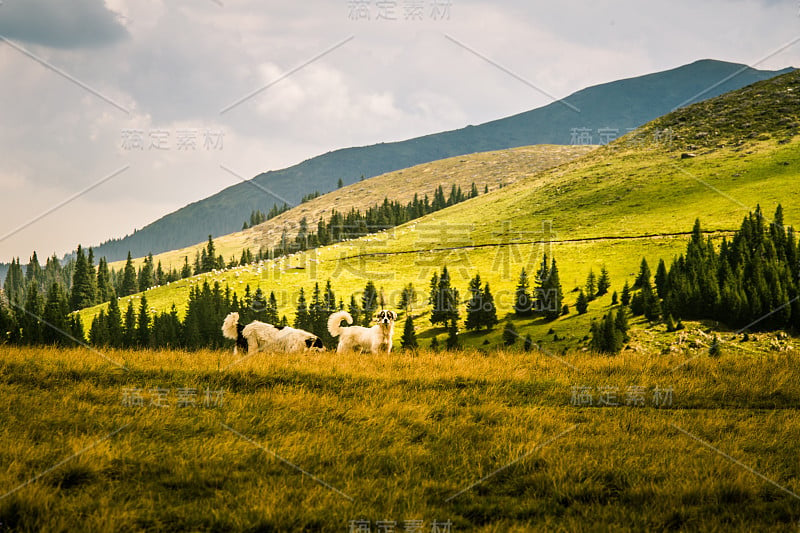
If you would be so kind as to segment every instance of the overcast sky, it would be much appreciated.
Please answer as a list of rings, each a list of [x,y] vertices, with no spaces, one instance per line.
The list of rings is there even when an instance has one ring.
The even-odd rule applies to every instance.
[[[3,0],[0,9],[0,262],[20,255],[24,263],[35,248],[41,257],[125,235],[176,209],[240,181],[233,173],[248,178],[266,170],[283,168],[333,149],[409,138],[491,120],[535,108],[587,86],[672,68],[703,58],[745,63],[764,70],[800,65],[800,43],[785,46],[800,36],[799,0],[672,0],[668,2],[620,0],[560,2],[436,0],[357,1],[345,0],[105,0]],[[531,84],[535,89],[464,48],[485,56]]]

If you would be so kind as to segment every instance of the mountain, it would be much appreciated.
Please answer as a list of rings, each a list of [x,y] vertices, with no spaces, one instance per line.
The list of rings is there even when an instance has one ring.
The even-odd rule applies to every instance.
[[[761,71],[737,64],[710,60],[702,60],[675,69],[590,87],[538,109],[479,125],[402,141],[333,151],[285,169],[261,173],[249,182],[231,186],[208,198],[188,205],[123,238],[106,242],[94,250],[97,257],[105,256],[111,261],[124,259],[129,249],[134,257],[171,250],[204,241],[209,234],[216,236],[236,231],[254,208],[266,212],[280,197],[297,204],[304,195],[316,190],[327,191],[334,189],[340,178],[346,185],[360,179],[452,156],[537,144],[571,144],[577,128],[586,132],[585,141],[603,144],[600,129],[609,129],[606,140],[611,140],[615,132],[620,135],[678,107],[722,94],[791,70]]]
[[[504,159],[505,172],[519,171],[522,175],[515,182],[382,233],[274,260],[197,276],[147,291],[147,302],[161,312],[175,304],[182,313],[191,289],[206,281],[226,285],[241,296],[246,285],[275,293],[281,313],[292,319],[301,287],[307,291],[330,280],[336,295],[347,302],[351,294],[359,295],[367,281],[373,281],[385,296],[388,307],[397,308],[401,290],[412,282],[420,298],[414,310],[419,337],[427,342],[443,330],[430,327],[427,288],[432,274],[447,265],[452,283],[464,296],[469,279],[479,273],[484,282],[490,282],[500,318],[512,317],[521,336],[530,334],[535,342],[552,353],[584,346],[590,323],[608,311],[613,292],[634,281],[642,257],[646,257],[653,272],[660,259],[669,262],[684,251],[695,220],[699,218],[706,234],[717,242],[736,231],[746,215],[760,205],[768,222],[778,204],[782,204],[786,225],[800,226],[800,194],[796,185],[800,175],[800,74],[798,70],[662,116],[627,136],[556,167],[543,170],[530,170],[529,156],[523,148],[492,155]],[[520,269],[535,273],[543,254],[556,258],[569,313],[551,322],[515,318],[511,312]],[[605,265],[612,281],[609,293],[591,302],[587,314],[575,314],[575,301],[591,270],[597,275]],[[465,345],[500,344],[501,327],[492,332],[462,335]],[[652,344],[668,350],[671,342],[662,329],[642,333],[660,336]],[[90,324],[100,307],[82,311],[84,324]],[[480,166],[486,155],[472,154],[460,158]],[[405,171],[422,172],[436,163]],[[489,166],[478,174],[493,172]]]
[[[240,257],[243,249],[248,248],[254,253],[278,247],[285,230],[290,242],[294,242],[301,220],[305,218],[312,231],[316,231],[318,219],[329,220],[333,210],[345,214],[354,209],[363,211],[368,207],[380,205],[386,198],[405,204],[411,202],[416,195],[422,201],[426,196],[432,200],[439,185],[448,195],[454,185],[468,194],[474,184],[480,194],[507,186],[537,171],[555,167],[580,157],[597,148],[596,146],[537,145],[489,152],[483,152],[434,161],[395,171],[354,183],[302,203],[298,206],[255,226],[214,238],[216,252],[227,260]],[[190,261],[206,247],[207,241],[154,255],[155,264],[161,263],[165,269],[180,269],[186,257]],[[119,270],[123,269],[125,261],[111,262],[109,267]],[[142,263],[143,257],[134,261],[137,267]]]

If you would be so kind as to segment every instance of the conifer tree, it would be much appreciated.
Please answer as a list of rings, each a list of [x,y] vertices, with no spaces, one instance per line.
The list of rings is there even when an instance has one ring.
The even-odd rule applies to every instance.
[[[406,318],[401,341],[401,347],[405,350],[414,350],[418,348],[418,342],[416,336],[415,328],[414,328],[412,315],[409,313]]]
[[[529,290],[529,283],[527,274],[524,267],[523,267],[521,271],[515,293],[514,308],[515,314],[519,316],[528,316],[532,314],[534,305]]]
[[[265,322],[273,325],[278,324],[279,320],[278,306],[276,298],[274,291],[271,291],[269,298],[266,305],[265,316]]]
[[[192,270],[188,262],[188,256],[184,256],[184,264],[181,270],[181,278],[184,279],[188,278],[192,276]]]
[[[657,267],[656,274],[654,280],[658,296],[663,298],[667,295],[668,291],[667,292],[668,275],[666,265],[663,259],[660,259]]]
[[[43,330],[43,343],[53,345],[65,345],[67,338],[63,334],[68,332],[69,326],[69,322],[68,315],[70,310],[66,294],[62,285],[56,281],[53,281],[48,290],[43,316],[44,321]]]
[[[481,325],[488,330],[492,330],[499,322],[497,315],[494,298],[490,290],[489,283],[485,282],[482,301],[483,306],[481,318]]]
[[[596,278],[593,270],[590,270],[589,275],[588,273],[585,289],[586,296],[589,301],[592,301],[595,297],[597,288],[596,285]]]
[[[588,309],[588,300],[582,288],[579,292],[575,305],[576,311],[580,314],[585,314]]]
[[[129,300],[127,309],[124,317],[123,340],[123,347],[127,348],[131,348],[135,347],[136,341],[136,315],[132,300]]]
[[[461,348],[458,332],[457,319],[451,319],[448,326],[448,335],[446,341],[446,348],[449,350],[455,350]]]
[[[526,334],[524,341],[523,348],[525,352],[530,352],[533,348],[533,342],[532,338],[530,334]]]
[[[484,303],[480,275],[476,274],[474,278],[470,280],[468,289],[470,293],[470,298],[467,303],[465,328],[471,331],[479,329],[483,324],[483,307]]]
[[[400,306],[407,314],[411,309],[416,301],[417,297],[415,289],[412,283],[408,283],[402,290],[400,300]]]
[[[645,281],[649,282],[651,277],[651,272],[645,257],[642,259],[639,272],[634,282],[633,289],[638,289],[642,287]]]
[[[36,284],[36,278],[32,277],[26,292],[24,308],[24,312],[20,314],[20,318],[18,321],[22,331],[22,340],[23,344],[32,345],[41,344],[43,341],[43,324],[41,320],[44,310],[44,302]]]
[[[138,321],[136,329],[136,344],[142,349],[150,347],[150,315],[146,295],[143,294],[140,303],[140,309]]]
[[[374,316],[378,308],[378,294],[374,284],[370,279],[367,283],[363,292],[361,300],[362,318],[362,325],[366,327],[370,326]]]
[[[348,307],[348,311],[352,318],[353,318],[354,324],[361,324],[361,310],[354,294],[351,294],[349,306]]]
[[[108,338],[108,345],[112,347],[121,347],[123,343],[123,339],[122,316],[117,297],[112,296],[108,309],[106,317]]]
[[[102,257],[99,262],[97,272],[97,300],[99,304],[110,300],[114,294],[114,289],[110,279],[110,275],[106,258]]]
[[[509,347],[514,345],[516,343],[519,336],[517,332],[516,328],[513,323],[509,319],[505,324],[502,334],[502,337],[504,345]]]
[[[600,275],[597,281],[597,297],[605,295],[608,291],[611,285],[610,277],[607,269],[604,264],[601,268]]]
[[[310,330],[312,325],[311,322],[311,318],[308,309],[307,303],[305,298],[304,289],[301,287],[299,292],[295,318],[293,326],[299,329]]]
[[[95,301],[95,297],[93,291],[94,283],[88,263],[80,245],[79,244],[77,251],[75,264],[73,273],[72,288],[70,299],[70,304],[71,310],[79,310],[94,305]]]
[[[458,308],[459,298],[458,290],[451,286],[449,273],[445,265],[438,279],[438,286],[435,299],[435,304],[432,310],[430,320],[433,325],[439,324],[446,326],[452,320],[459,320],[459,314]]]
[[[563,293],[560,281],[560,277],[555,258],[553,258],[547,279],[543,287],[545,290],[538,295],[543,299],[538,304],[537,308],[542,309],[547,320],[554,320],[560,316],[561,310],[561,306],[563,299]]]
[[[630,288],[628,282],[626,280],[621,293],[620,301],[623,306],[627,306],[630,304],[631,298]]]
[[[129,250],[123,273],[123,278],[120,291],[120,296],[129,296],[136,293],[138,289],[138,284],[135,267],[134,268],[130,251]]]

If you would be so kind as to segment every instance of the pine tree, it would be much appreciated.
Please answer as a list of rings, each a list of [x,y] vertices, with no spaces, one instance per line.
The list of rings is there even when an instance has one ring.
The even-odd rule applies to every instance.
[[[459,319],[459,313],[458,309],[459,295],[457,290],[451,286],[449,273],[445,265],[438,279],[438,286],[435,299],[435,304],[432,310],[430,320],[433,325],[440,324],[446,327],[449,321]]]
[[[622,307],[617,310],[615,318],[615,327],[620,333],[623,343],[628,342],[629,340],[629,326],[627,317],[627,313],[626,308]]]
[[[138,283],[135,269],[133,265],[130,251],[129,250],[123,273],[123,279],[120,292],[120,296],[129,296],[136,293],[138,290]]]
[[[529,291],[529,283],[527,274],[523,266],[521,271],[515,293],[514,310],[516,315],[521,316],[529,316],[533,311],[533,303]]]
[[[273,325],[278,324],[279,320],[278,306],[276,298],[274,291],[271,291],[269,298],[266,305],[264,321],[268,323]]]
[[[533,342],[532,338],[530,334],[526,334],[524,341],[523,348],[525,352],[530,352],[533,348]]]
[[[563,291],[560,282],[560,277],[555,258],[553,258],[547,279],[543,287],[544,289],[540,295],[542,299],[538,304],[537,308],[542,309],[547,320],[555,320],[560,315],[561,309],[561,304],[563,300]]]
[[[353,318],[354,324],[361,324],[361,310],[354,294],[351,294],[350,301],[348,308],[348,311],[352,318]]]
[[[70,332],[71,337],[80,344],[86,344],[86,338],[83,323],[79,314],[76,313],[71,315],[69,320]]]
[[[449,350],[455,350],[461,347],[460,341],[458,335],[458,327],[456,319],[451,319],[448,326],[448,335],[446,339],[446,348]]]
[[[428,303],[430,306],[435,308],[437,304],[438,295],[439,281],[438,272],[434,271],[429,286],[429,294]]]
[[[25,283],[28,287],[33,283],[38,289],[41,288],[42,277],[42,270],[36,251],[34,251],[27,265],[26,270]]]
[[[402,290],[400,300],[400,306],[407,314],[416,302],[417,297],[415,289],[412,283],[408,283]]]
[[[370,279],[367,283],[363,292],[361,300],[361,308],[363,312],[362,325],[365,326],[370,326],[374,316],[378,308],[378,295],[374,284]]]
[[[155,285],[154,278],[153,257],[151,252],[145,259],[141,269],[139,272],[138,281],[138,291],[143,292]]]
[[[188,278],[192,276],[192,270],[189,264],[188,260],[188,256],[184,256],[184,264],[181,270],[181,278],[184,279]]]
[[[43,314],[44,321],[42,335],[44,344],[64,345],[67,339],[64,335],[69,328],[69,322],[68,315],[70,310],[66,294],[63,287],[60,283],[53,281],[49,287]]]
[[[519,336],[513,322],[507,321],[505,324],[502,334],[502,338],[505,346],[513,346],[516,342]]]
[[[27,289],[25,298],[24,311],[20,316],[18,321],[22,331],[22,343],[29,345],[41,344],[43,341],[43,323],[40,321],[44,311],[44,302],[37,286],[36,278],[32,277]]]
[[[588,300],[582,288],[579,292],[575,305],[576,311],[580,314],[585,314],[588,309]]]
[[[249,317],[253,320],[257,320],[262,322],[271,323],[267,319],[267,302],[261,288],[257,287],[252,299],[252,302],[250,306],[251,312]]]
[[[122,345],[126,348],[131,348],[135,347],[136,341],[136,314],[133,305],[132,300],[129,300],[124,319],[124,323]]]
[[[111,300],[108,307],[106,318],[108,338],[108,345],[112,347],[121,347],[123,344],[123,339],[122,316],[117,297],[112,296]]]
[[[657,291],[659,297],[664,298],[668,293],[667,282],[668,284],[668,275],[666,265],[663,259],[660,259],[654,280]]]
[[[616,306],[619,302],[619,298],[617,293],[615,290],[612,294],[611,304],[612,306]]]
[[[205,253],[201,257],[201,272],[209,272],[217,268],[217,263],[215,245],[212,238],[212,235],[208,235],[208,239],[206,247],[203,251]]]
[[[607,269],[605,265],[602,265],[600,275],[597,281],[597,297],[605,295],[608,291],[611,285],[610,277]]]
[[[106,323],[106,319],[104,310],[101,310],[99,314],[92,320],[89,333],[89,339],[92,345],[97,346],[106,346],[108,343],[108,335]]]
[[[299,329],[310,330],[311,326],[311,318],[308,309],[303,288],[301,287],[299,292],[295,318],[293,325],[294,327]]]
[[[491,293],[488,281],[484,286],[483,296],[482,300],[483,306],[481,320],[481,325],[488,330],[492,330],[499,322],[497,315],[496,308],[493,295]]]
[[[633,289],[638,289],[642,287],[645,281],[649,283],[651,276],[651,272],[645,257],[642,259],[639,272],[634,282]]]
[[[620,301],[623,306],[628,306],[631,301],[631,296],[629,284],[628,284],[627,279],[621,292]]]
[[[439,350],[439,343],[438,339],[436,335],[434,335],[431,341],[430,345],[430,349],[435,352]]]
[[[108,302],[114,295],[114,289],[111,280],[107,261],[105,257],[100,259],[97,271],[97,299],[98,303]]]
[[[411,314],[407,314],[401,340],[401,347],[405,350],[414,350],[418,348],[418,344]]]
[[[470,298],[467,304],[465,328],[471,331],[479,329],[483,324],[483,291],[482,291],[480,275],[476,273],[476,276],[470,281],[468,289],[470,293]]]
[[[71,309],[76,311],[94,305],[95,301],[95,297],[93,291],[94,284],[87,260],[80,245],[78,245],[72,281],[72,289],[70,299],[70,305]]]
[[[596,292],[596,278],[593,270],[590,270],[589,274],[587,278],[585,289],[586,296],[590,302],[595,298]]]
[[[143,294],[141,298],[138,322],[136,329],[136,344],[141,348],[146,348],[150,347],[150,316],[146,296]]]
[[[4,291],[9,302],[15,302],[19,305],[24,299],[26,286],[23,271],[22,271],[19,258],[12,258],[12,260],[3,285]]]

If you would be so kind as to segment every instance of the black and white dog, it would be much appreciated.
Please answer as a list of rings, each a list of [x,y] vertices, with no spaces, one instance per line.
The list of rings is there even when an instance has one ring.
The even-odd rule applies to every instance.
[[[289,353],[307,350],[320,350],[325,349],[320,338],[310,332],[286,326],[275,326],[256,320],[245,326],[239,324],[239,316],[238,312],[232,312],[225,318],[222,328],[223,337],[236,341],[234,355],[241,349],[249,354],[261,351],[273,351]]]
[[[396,312],[381,310],[376,315],[377,324],[369,328],[360,326],[342,327],[341,323],[343,319],[349,324],[353,323],[353,317],[346,311],[340,311],[331,315],[328,320],[328,330],[333,337],[339,337],[339,342],[337,348],[337,353],[348,351],[364,351],[377,354],[383,352],[390,353],[392,345],[392,339],[394,328],[394,323],[397,318]]]

